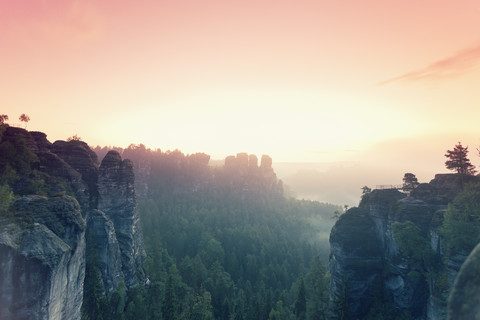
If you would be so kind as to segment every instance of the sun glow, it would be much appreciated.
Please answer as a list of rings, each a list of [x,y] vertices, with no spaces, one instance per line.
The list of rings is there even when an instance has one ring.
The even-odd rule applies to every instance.
[[[91,144],[125,146],[142,143],[152,148],[179,149],[186,153],[205,152],[217,158],[243,151],[258,154],[268,153],[277,161],[325,161],[343,158],[351,150],[364,150],[381,141],[416,136],[431,136],[452,133],[462,139],[463,132],[474,133],[480,115],[478,83],[480,54],[477,35],[479,3],[463,1],[454,4],[428,0],[411,9],[411,3],[394,1],[357,3],[343,3],[300,0],[296,2],[248,1],[237,3],[216,0],[193,3],[188,1],[162,2],[148,1],[144,6],[135,6],[128,2],[90,1],[32,0],[28,7],[23,2],[7,1],[0,2],[0,41],[6,49],[0,62],[1,111],[13,118],[25,112],[32,118],[28,129],[46,131],[51,140],[64,139],[76,133]]]

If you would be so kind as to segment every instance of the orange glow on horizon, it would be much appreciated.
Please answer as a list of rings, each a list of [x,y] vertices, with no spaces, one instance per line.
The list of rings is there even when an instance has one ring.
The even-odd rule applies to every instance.
[[[1,113],[10,115],[11,123],[23,112],[32,118],[27,129],[44,131],[52,141],[77,134],[90,144],[125,146],[142,143],[152,148],[177,149],[187,153],[206,152],[217,158],[243,151],[258,154],[270,154],[275,161],[335,161],[352,159],[383,141],[415,138],[436,141],[442,137],[452,137],[448,144],[461,140],[477,143],[480,96],[478,89],[480,52],[477,32],[480,22],[480,3],[466,0],[453,2],[376,0],[332,2],[305,0],[293,2],[272,0],[229,2],[219,0],[162,2],[149,0],[134,4],[127,1],[30,0],[32,1],[0,1],[0,42],[4,49],[0,61]]]

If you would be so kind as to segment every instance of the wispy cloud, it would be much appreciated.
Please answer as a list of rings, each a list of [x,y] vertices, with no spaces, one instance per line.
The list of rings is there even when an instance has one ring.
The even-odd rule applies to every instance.
[[[475,66],[480,59],[480,44],[476,45],[476,46],[462,50],[448,57],[434,62],[426,67],[413,71],[404,74],[378,83],[377,85],[383,85],[398,81],[413,81],[426,80],[426,81],[443,79],[455,77],[463,74]]]

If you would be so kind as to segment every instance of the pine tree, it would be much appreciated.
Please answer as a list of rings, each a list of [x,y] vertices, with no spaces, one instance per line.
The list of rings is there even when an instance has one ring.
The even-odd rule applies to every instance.
[[[308,273],[305,278],[307,293],[307,319],[316,320],[321,320],[325,319],[325,314],[327,309],[329,297],[328,294],[328,278],[326,278],[326,270],[319,256],[317,256],[314,261],[309,272]]]
[[[335,292],[333,303],[331,310],[331,314],[330,319],[339,320],[345,320],[350,319],[350,309],[348,303],[347,285],[347,281],[344,279],[342,283],[339,291]]]
[[[464,148],[461,144],[461,142],[457,142],[459,143],[455,146],[453,150],[447,150],[447,153],[444,155],[449,159],[445,163],[447,169],[454,170],[460,175],[474,175],[476,171],[475,166],[471,164],[467,156],[468,152],[468,146]]]
[[[165,296],[162,311],[164,320],[176,320],[177,318],[177,307],[178,303],[176,294],[175,289],[175,284],[173,278],[171,274],[169,274],[166,285],[165,292]]]
[[[90,262],[86,264],[85,278],[85,282],[84,297],[82,307],[82,319],[97,320],[103,320],[103,306],[105,302],[103,294],[104,292],[104,288],[98,270],[94,264]]]
[[[295,309],[295,315],[297,320],[305,320],[306,318],[306,307],[307,309],[306,302],[306,294],[305,285],[304,281],[303,276],[300,276],[300,282],[298,290],[297,296],[294,307]]]
[[[412,173],[405,173],[403,179],[403,183],[402,190],[407,193],[409,193],[416,188],[419,184],[418,180],[414,174]]]

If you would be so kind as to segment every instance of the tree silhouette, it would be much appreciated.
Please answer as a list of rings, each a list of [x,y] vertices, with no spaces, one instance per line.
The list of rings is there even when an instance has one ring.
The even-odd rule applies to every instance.
[[[306,318],[306,304],[307,306],[306,297],[306,291],[303,276],[300,276],[300,282],[294,306],[295,314],[297,320],[305,320]]]
[[[405,192],[409,193],[419,185],[418,179],[416,177],[413,173],[405,173],[403,179],[403,183],[402,190]]]
[[[8,120],[8,115],[2,114],[0,116],[0,125],[4,124],[4,122]]]
[[[76,134],[72,136],[67,138],[67,142],[74,141],[81,141],[81,137],[80,137]]]
[[[372,189],[367,186],[364,186],[360,189],[362,189],[362,195],[368,194],[372,192]]]
[[[25,122],[25,129],[27,125],[27,124],[30,120],[30,117],[24,113],[20,115],[19,119],[21,122]]]
[[[467,156],[468,152],[468,146],[464,148],[461,144],[461,142],[457,142],[459,143],[455,146],[453,150],[447,150],[447,153],[444,155],[449,159],[445,163],[447,169],[454,170],[460,175],[474,175],[476,171],[474,164],[473,166]]]

